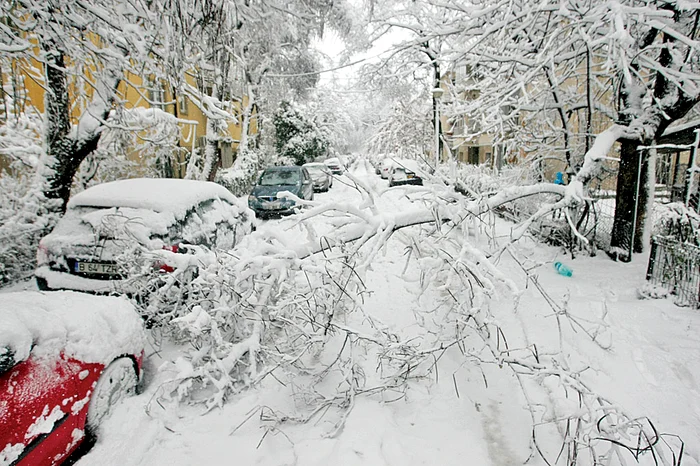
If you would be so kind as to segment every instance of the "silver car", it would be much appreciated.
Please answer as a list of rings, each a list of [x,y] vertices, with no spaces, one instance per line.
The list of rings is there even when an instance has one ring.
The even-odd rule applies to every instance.
[[[333,175],[329,167],[324,163],[307,163],[302,166],[307,169],[312,178],[314,191],[319,192],[327,192],[332,185],[333,181]]]
[[[42,290],[64,289],[100,293],[131,293],[135,285],[133,277],[155,270],[165,273],[175,270],[172,266],[160,261],[164,251],[179,254],[187,253],[189,248],[199,246],[227,250],[233,248],[243,236],[252,231],[253,212],[221,185],[203,181],[172,179],[142,179],[116,181],[93,186],[76,195],[69,201],[66,213],[51,233],[41,240],[37,254],[37,267],[35,274],[38,288]]]

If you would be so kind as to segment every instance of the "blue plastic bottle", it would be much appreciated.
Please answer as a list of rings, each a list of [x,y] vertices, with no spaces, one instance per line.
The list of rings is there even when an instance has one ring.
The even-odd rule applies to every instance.
[[[570,268],[558,261],[554,263],[554,267],[557,272],[561,275],[563,276],[570,277],[572,276],[573,272]]]

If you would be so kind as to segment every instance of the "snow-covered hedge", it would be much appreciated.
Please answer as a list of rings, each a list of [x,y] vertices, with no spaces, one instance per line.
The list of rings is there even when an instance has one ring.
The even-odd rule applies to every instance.
[[[49,203],[33,182],[32,178],[28,176],[22,176],[14,177],[4,173],[0,178],[0,287],[31,276],[36,265],[36,256],[39,240],[50,231],[58,220],[58,216],[48,210]]]
[[[243,155],[239,153],[233,166],[229,168],[218,170],[216,178],[216,182],[224,186],[236,196],[244,196],[249,194],[255,183],[258,172],[266,159],[266,154],[262,151],[254,149],[249,149]]]
[[[669,236],[681,242],[686,242],[700,246],[700,215],[680,202],[665,204],[654,203],[652,235]]]

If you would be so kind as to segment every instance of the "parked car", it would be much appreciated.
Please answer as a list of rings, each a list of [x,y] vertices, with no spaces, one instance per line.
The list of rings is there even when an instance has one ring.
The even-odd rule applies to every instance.
[[[329,158],[324,161],[324,164],[331,170],[332,174],[337,175],[342,175],[344,171],[343,165],[337,157],[332,157],[334,158]]]
[[[383,159],[380,166],[380,175],[382,179],[388,179],[394,165],[394,158],[392,157],[388,157],[384,159]]]
[[[389,186],[391,187],[401,185],[423,185],[423,178],[419,175],[422,171],[414,160],[395,160],[389,176]]]
[[[333,177],[329,167],[323,163],[307,163],[302,166],[307,169],[313,181],[313,187],[315,192],[327,192],[332,185],[333,181]]]
[[[154,265],[166,272],[174,270],[169,265],[160,263],[150,252],[165,249],[175,253],[186,253],[189,245],[229,250],[253,228],[253,213],[224,187],[212,182],[175,179],[128,179],[96,185],[76,195],[69,201],[66,213],[50,234],[41,240],[37,254],[36,282],[40,290],[64,289],[102,293],[132,293],[139,286],[132,278]]]
[[[18,466],[46,466],[59,464],[85,442],[92,442],[113,406],[125,396],[134,393],[140,379],[145,339],[142,320],[128,300],[123,297],[92,296],[84,293],[23,291],[2,294],[0,301],[0,464]]]
[[[382,164],[384,159],[382,158],[371,158],[370,162],[374,169],[376,175],[381,175]]]
[[[287,191],[301,199],[308,200],[313,200],[313,181],[307,169],[301,166],[279,166],[266,168],[259,178],[248,199],[249,206],[258,217],[266,217],[292,214],[299,208],[295,200],[277,196],[280,192]]]

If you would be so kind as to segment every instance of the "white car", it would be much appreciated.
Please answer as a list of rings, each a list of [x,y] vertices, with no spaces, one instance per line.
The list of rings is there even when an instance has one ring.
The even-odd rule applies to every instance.
[[[336,157],[326,159],[323,163],[331,170],[332,174],[337,175],[342,175],[344,171],[343,163]]]
[[[402,185],[423,185],[423,177],[421,176],[423,172],[415,160],[401,159],[395,159],[388,178],[390,187]]]
[[[42,290],[56,290],[63,289],[103,293],[134,292],[130,278],[154,268],[170,273],[174,269],[166,263],[157,263],[158,254],[149,253],[164,249],[173,253],[186,253],[189,245],[227,250],[233,248],[243,236],[252,231],[254,213],[220,184],[202,181],[174,179],[148,179],[142,178],[115,181],[94,186],[76,195],[69,201],[66,213],[51,233],[40,241],[35,274],[38,287]]]
[[[382,179],[388,179],[394,165],[394,159],[391,157],[387,157],[381,162],[380,169],[380,175]]]

